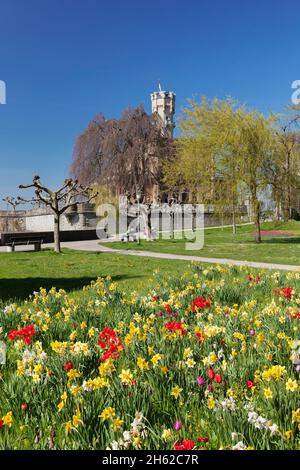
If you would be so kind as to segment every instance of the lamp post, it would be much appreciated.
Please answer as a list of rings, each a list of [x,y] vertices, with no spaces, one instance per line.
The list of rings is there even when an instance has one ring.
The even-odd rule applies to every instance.
[[[9,222],[9,204],[6,198],[6,232],[8,232]],[[2,200],[5,201],[5,199]]]
[[[174,221],[175,217],[174,210],[174,205],[176,202],[175,198],[171,198],[169,201],[170,213],[170,226],[171,224],[170,231],[170,238],[173,239],[174,239]]]
[[[142,198],[142,194],[141,191],[137,191],[136,195],[138,206],[138,245],[140,245],[140,202]]]

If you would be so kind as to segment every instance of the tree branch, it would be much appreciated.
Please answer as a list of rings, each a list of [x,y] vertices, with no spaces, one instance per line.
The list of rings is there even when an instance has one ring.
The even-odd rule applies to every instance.
[[[62,215],[67,209],[71,207],[75,204],[77,205],[79,203],[75,203],[73,202],[71,203],[70,203],[65,206],[61,209],[59,210],[59,214]],[[99,193],[98,192],[94,194],[87,199],[84,203],[86,204],[90,202],[95,198],[97,197]]]

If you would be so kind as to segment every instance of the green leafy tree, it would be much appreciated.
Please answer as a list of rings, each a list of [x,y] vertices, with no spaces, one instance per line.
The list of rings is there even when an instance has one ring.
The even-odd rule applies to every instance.
[[[249,112],[232,99],[222,100],[215,99],[211,101],[204,98],[199,102],[191,100],[189,107],[185,108],[180,124],[182,135],[176,145],[176,156],[165,165],[165,176],[164,180],[167,188],[180,192],[188,188],[190,196],[190,202],[200,202],[206,204],[213,204],[215,212],[221,213],[230,212],[232,217],[233,234],[236,232],[236,223],[239,207],[245,195],[249,195],[251,203],[251,211],[256,230],[255,238],[257,242],[261,241],[260,231],[261,195],[268,185],[268,167],[273,158],[274,148],[274,134],[273,125],[275,118],[271,115],[268,119],[256,112]]]
[[[273,165],[271,165],[270,180],[274,199],[276,203],[278,216],[283,215],[284,221],[287,221],[291,218],[293,205],[293,193],[298,192],[300,188],[300,134],[297,125],[298,118],[295,120],[294,111],[289,110],[288,114],[278,119],[276,130],[276,141]]]
[[[250,197],[251,206],[253,221],[255,225],[255,241],[261,243],[261,231],[260,227],[261,211],[261,196],[269,184],[268,173],[274,159],[274,148],[275,140],[273,126],[275,119],[274,115],[267,118],[257,112],[248,112],[243,109],[237,114],[238,136],[237,143],[239,178],[241,183],[246,189]]]

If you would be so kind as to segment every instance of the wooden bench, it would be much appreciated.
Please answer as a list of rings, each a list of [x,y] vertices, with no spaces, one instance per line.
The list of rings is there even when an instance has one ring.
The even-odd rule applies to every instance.
[[[23,237],[11,237],[10,240],[5,243],[8,252],[14,252],[16,246],[26,246],[33,245],[34,247],[34,251],[40,251],[41,249],[41,244],[43,243],[43,239],[41,237],[37,237],[31,236],[27,237],[21,236]]]

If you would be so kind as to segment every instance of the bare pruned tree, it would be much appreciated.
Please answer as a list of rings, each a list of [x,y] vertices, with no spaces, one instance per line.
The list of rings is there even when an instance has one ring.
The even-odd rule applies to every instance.
[[[23,203],[19,198],[11,197],[12,196],[8,196],[4,198],[3,197],[3,202],[6,202],[7,206],[11,206],[12,207],[14,212],[16,211],[16,207],[21,204]]]
[[[41,202],[50,207],[54,215],[54,243],[56,252],[61,252],[60,243],[60,217],[70,207],[77,204],[83,200],[88,203],[94,199],[97,195],[90,186],[82,186],[77,180],[71,179],[66,179],[63,184],[58,190],[54,191],[50,189],[42,184],[39,176],[34,176],[31,184],[23,185],[19,185],[20,189],[35,188],[35,197],[29,200],[19,197],[18,200],[25,203],[32,202]]]

